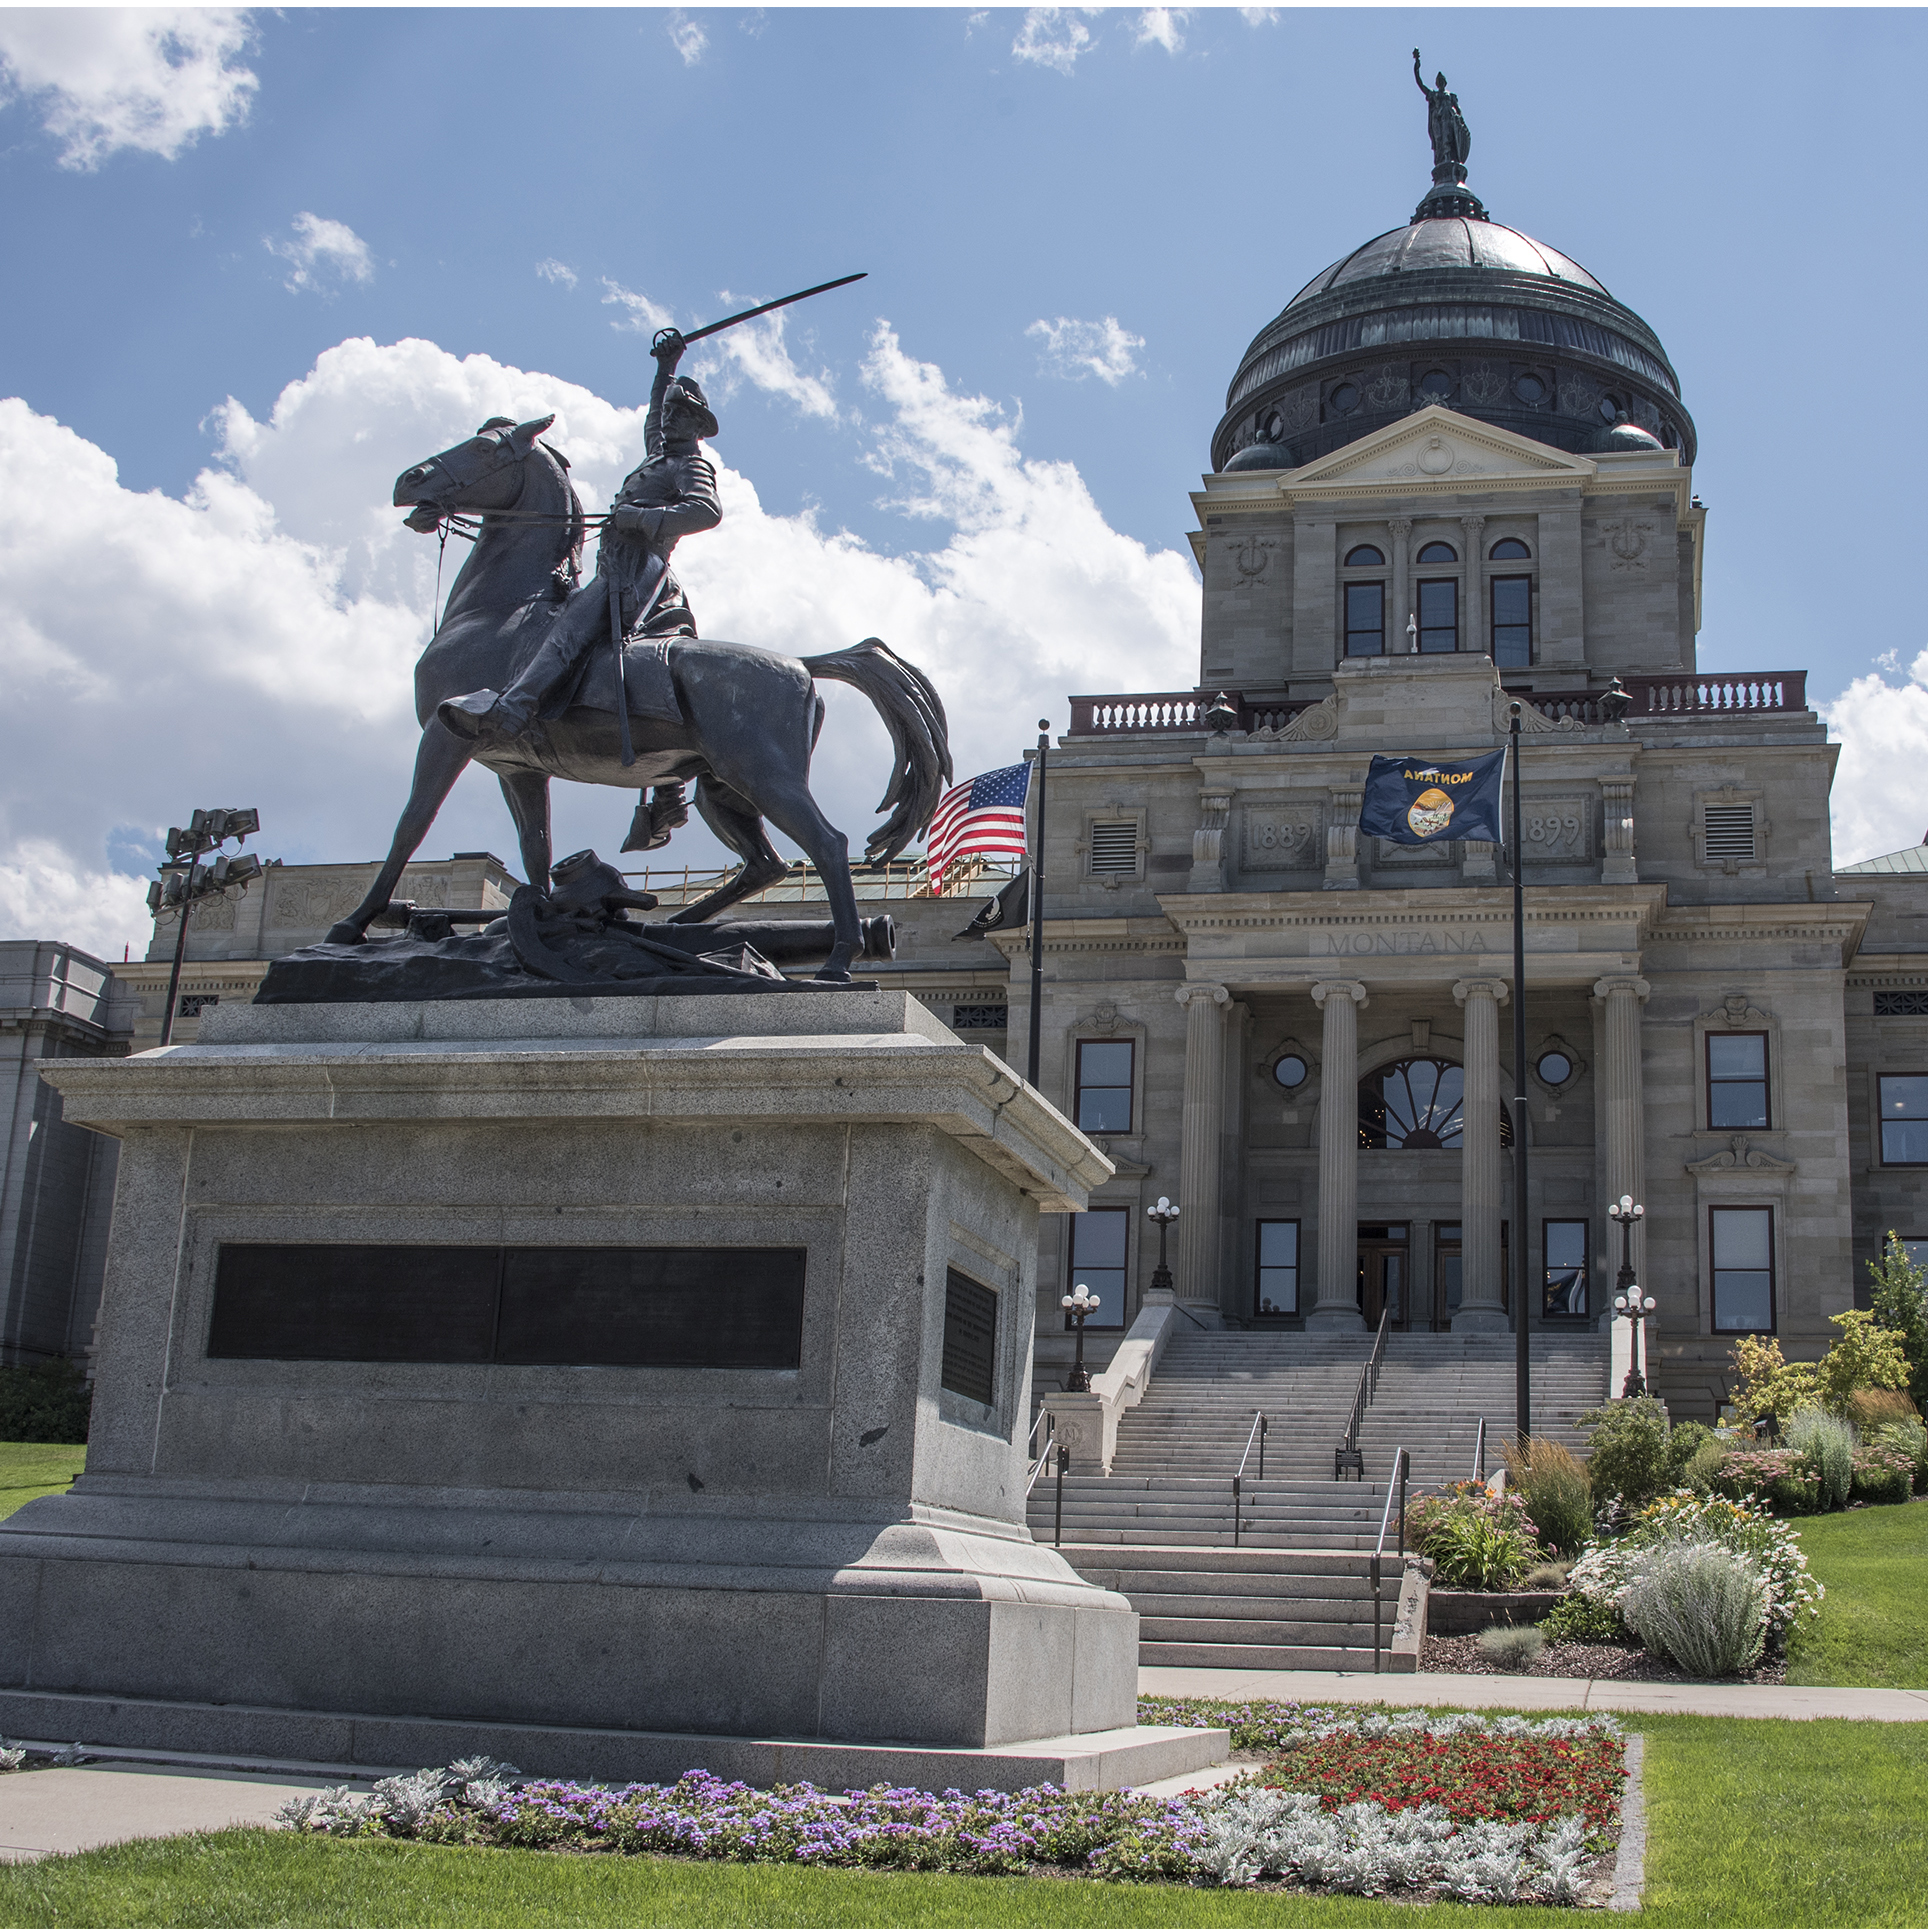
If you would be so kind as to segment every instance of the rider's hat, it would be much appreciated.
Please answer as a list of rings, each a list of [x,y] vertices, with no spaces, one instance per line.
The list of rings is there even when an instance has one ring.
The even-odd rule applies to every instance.
[[[703,439],[713,439],[719,434],[719,425],[704,396],[701,387],[695,379],[678,375],[669,384],[669,392],[679,393],[684,406],[696,416],[696,434]]]

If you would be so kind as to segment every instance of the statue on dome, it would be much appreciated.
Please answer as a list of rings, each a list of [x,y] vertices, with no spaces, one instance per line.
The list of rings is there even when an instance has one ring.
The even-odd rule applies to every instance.
[[[1429,133],[1434,155],[1434,177],[1436,181],[1463,182],[1470,151],[1470,133],[1455,94],[1450,92],[1443,72],[1436,74],[1436,87],[1429,88],[1423,80],[1420,49],[1413,51],[1415,81],[1429,105]]]

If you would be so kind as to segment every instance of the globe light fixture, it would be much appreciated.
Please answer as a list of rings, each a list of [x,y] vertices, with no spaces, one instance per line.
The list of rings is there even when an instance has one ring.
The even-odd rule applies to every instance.
[[[1061,1303],[1074,1327],[1076,1335],[1076,1349],[1073,1369],[1066,1383],[1066,1392],[1090,1392],[1091,1380],[1083,1360],[1084,1328],[1086,1319],[1098,1310],[1101,1304],[1100,1297],[1090,1293],[1088,1286],[1081,1282],[1075,1286],[1073,1292],[1063,1296]]]
[[[1656,1301],[1650,1296],[1643,1299],[1638,1290],[1631,1258],[1631,1235],[1635,1224],[1644,1218],[1645,1207],[1624,1194],[1618,1201],[1608,1207],[1609,1217],[1621,1226],[1623,1234],[1623,1258],[1616,1281],[1615,1314],[1629,1319],[1632,1344],[1630,1368],[1623,1385],[1623,1398],[1639,1398],[1646,1393],[1646,1384],[1641,1371],[1640,1354],[1641,1321],[1655,1310]]]
[[[1151,1283],[1151,1290],[1169,1293],[1173,1290],[1173,1283],[1167,1261],[1167,1241],[1169,1228],[1180,1215],[1180,1209],[1162,1195],[1154,1205],[1146,1209],[1147,1217],[1157,1225],[1159,1233],[1159,1249],[1158,1260]]]

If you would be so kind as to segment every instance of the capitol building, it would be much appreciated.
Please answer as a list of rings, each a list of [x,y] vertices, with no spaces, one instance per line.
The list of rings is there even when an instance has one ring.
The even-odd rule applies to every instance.
[[[1611,1309],[1623,1249],[1607,1207],[1628,1194],[1646,1207],[1628,1257],[1656,1307],[1645,1336],[1654,1380],[1678,1416],[1709,1417],[1728,1392],[1734,1339],[1771,1333],[1793,1358],[1820,1354],[1888,1229],[1928,1246],[1928,850],[1835,866],[1828,803],[1837,752],[1807,701],[1797,637],[1745,669],[1699,664],[1704,555],[1718,525],[1695,491],[1691,388],[1641,315],[1560,248],[1503,226],[1448,166],[1408,220],[1321,269],[1255,333],[1208,434],[1189,538],[1204,580],[1196,681],[1166,693],[1075,693],[1049,761],[1040,1085],[1114,1162],[1088,1214],[1046,1218],[1034,1274],[1037,1386],[1061,1383],[1074,1349],[1058,1300],[1075,1280],[1101,1295],[1086,1358],[1101,1367],[1146,1305],[1158,1248],[1147,1205],[1179,1200],[1170,1264],[1185,1330],[1267,1340],[1268,1358],[1379,1328],[1439,1347],[1527,1324],[1618,1388],[1629,1335]],[[60,1118],[35,1056],[157,1043],[175,931],[164,919],[147,962],[113,966],[28,946],[6,974],[19,1095],[6,1179],[5,1357],[77,1351],[91,1323],[113,1159]],[[1395,846],[1356,829],[1371,757],[1470,758],[1504,746],[1512,704],[1522,705],[1524,984],[1514,982],[1510,854],[1482,841]],[[967,907],[914,893],[891,904],[903,941],[880,975],[1021,1066],[1031,1010],[1025,929],[959,938]],[[183,1041],[206,1003],[250,995],[269,956],[317,938],[374,867],[277,867],[223,924],[196,919],[175,1017]],[[486,852],[417,865],[405,890],[434,903],[503,903],[515,880]],[[1513,1011],[1524,1003],[1530,1164],[1524,1306],[1513,1282]],[[782,888],[742,908],[755,917],[822,914]]]

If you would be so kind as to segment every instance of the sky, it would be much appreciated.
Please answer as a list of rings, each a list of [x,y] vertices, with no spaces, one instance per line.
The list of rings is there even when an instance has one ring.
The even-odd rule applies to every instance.
[[[1472,129],[1471,182],[1494,216],[1577,258],[1660,333],[1700,432],[1695,487],[1709,506],[1702,667],[1801,669],[1843,748],[1834,797],[1838,862],[1917,843],[1928,818],[1915,777],[1928,753],[1928,648],[1916,616],[1914,497],[1928,398],[1914,365],[1928,270],[1918,178],[1926,20],[1908,10],[237,10],[0,12],[0,638],[10,728],[0,770],[0,934],[144,948],[144,894],[164,829],[198,805],[255,804],[263,854],[293,862],[370,860],[386,850],[417,738],[410,675],[436,609],[438,549],[388,506],[395,474],[499,415],[547,416],[592,508],[640,456],[650,334],[861,269],[869,279],[691,351],[718,414],[723,525],[677,551],[703,632],[808,655],[877,634],[932,674],[949,702],[959,776],[1013,761],[1070,693],[1188,688],[1197,676],[1198,581],[1183,535],[1228,381],[1248,340],[1325,264],[1408,217],[1431,166],[1410,49],[1448,74]],[[889,770],[886,741],[860,696],[834,687],[812,782],[827,811],[860,845]],[[516,852],[494,780],[470,770],[421,849]],[[629,811],[621,792],[556,786],[556,849],[617,848]],[[663,856],[707,865],[717,847],[693,826]]]

